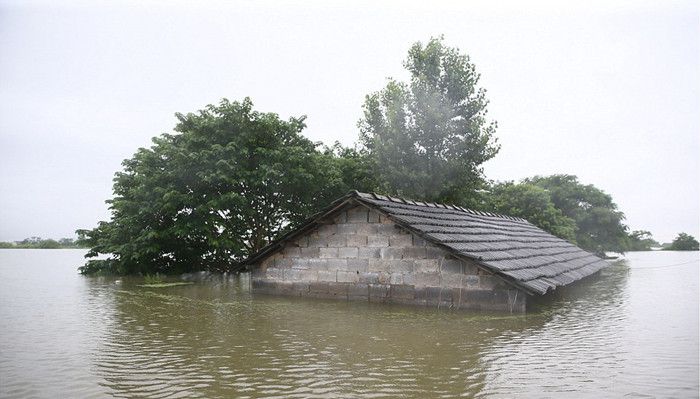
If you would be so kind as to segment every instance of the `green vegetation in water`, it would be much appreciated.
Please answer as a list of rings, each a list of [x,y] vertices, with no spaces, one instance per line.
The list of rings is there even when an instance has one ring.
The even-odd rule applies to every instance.
[[[116,174],[110,206],[113,218],[89,230],[78,230],[79,242],[89,247],[86,264],[78,269],[83,274],[143,274],[158,271],[172,274],[202,271],[240,271],[240,262],[352,189],[455,205],[525,218],[540,228],[592,252],[622,252],[645,245],[636,242],[650,237],[631,237],[624,222],[625,217],[609,194],[594,186],[581,183],[575,175],[536,176],[517,182],[491,182],[483,174],[483,164],[497,155],[500,145],[495,141],[496,122],[487,118],[487,99],[475,65],[459,49],[446,46],[441,37],[412,45],[404,62],[409,78],[405,83],[391,78],[384,88],[366,97],[358,127],[358,143],[353,148],[320,146],[300,134],[306,126],[303,117],[281,120],[277,114],[255,111],[249,97],[240,102],[224,99],[217,105],[209,105],[196,113],[177,114],[176,134],[164,134],[154,138],[151,148],[142,148],[123,162],[124,169]],[[105,254],[107,259],[93,259]]]
[[[144,280],[145,284],[160,284],[164,282],[163,277],[158,273],[154,273],[156,274],[147,274],[144,276]]]
[[[153,288],[162,288],[195,284],[192,282],[167,282],[163,280],[163,276],[158,273],[154,274],[148,274],[144,276],[144,284],[136,285],[140,287]]]
[[[162,288],[178,286],[189,285],[195,284],[192,282],[162,282],[160,283],[150,283],[136,285],[139,287],[152,288]]]

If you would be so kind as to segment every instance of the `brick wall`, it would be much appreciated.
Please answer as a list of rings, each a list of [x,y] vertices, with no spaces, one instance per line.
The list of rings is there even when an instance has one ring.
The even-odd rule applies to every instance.
[[[342,211],[315,230],[286,245],[282,250],[262,261],[253,271],[252,280],[254,292],[275,294],[401,303],[452,308],[511,311],[525,311],[525,295],[504,283],[502,279],[476,267],[473,263],[455,258],[444,250],[401,228],[376,211],[358,205]]]

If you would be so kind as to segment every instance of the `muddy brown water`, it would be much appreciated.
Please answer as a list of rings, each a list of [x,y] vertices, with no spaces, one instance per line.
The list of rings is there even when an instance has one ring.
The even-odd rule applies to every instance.
[[[596,276],[533,306],[526,315],[490,314],[352,302],[299,299],[251,295],[247,277],[208,276],[191,285],[156,289],[140,287],[142,278],[86,278],[77,274],[84,250],[0,250],[0,397],[59,397],[254,398],[504,397],[698,397],[698,252],[653,252],[631,253]]]

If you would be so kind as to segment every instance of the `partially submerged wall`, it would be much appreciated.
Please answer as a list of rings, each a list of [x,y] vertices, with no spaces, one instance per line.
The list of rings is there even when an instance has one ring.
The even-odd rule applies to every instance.
[[[332,220],[293,242],[287,243],[284,249],[265,259],[254,268],[252,276],[253,291],[259,293],[400,303],[461,309],[489,310],[524,312],[527,296],[521,291],[507,285],[501,278],[476,267],[473,263],[455,258],[444,250],[401,228],[376,211],[358,205],[338,213]]]

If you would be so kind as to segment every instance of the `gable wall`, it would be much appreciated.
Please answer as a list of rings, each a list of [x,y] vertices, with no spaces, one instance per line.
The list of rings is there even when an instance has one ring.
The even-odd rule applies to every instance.
[[[390,302],[468,309],[525,311],[525,294],[505,284],[502,279],[479,268],[471,262],[455,258],[446,251],[403,229],[375,210],[357,205],[339,213],[331,220],[293,242],[287,243],[284,249],[261,261],[253,271],[252,280],[254,292],[276,294]]]

